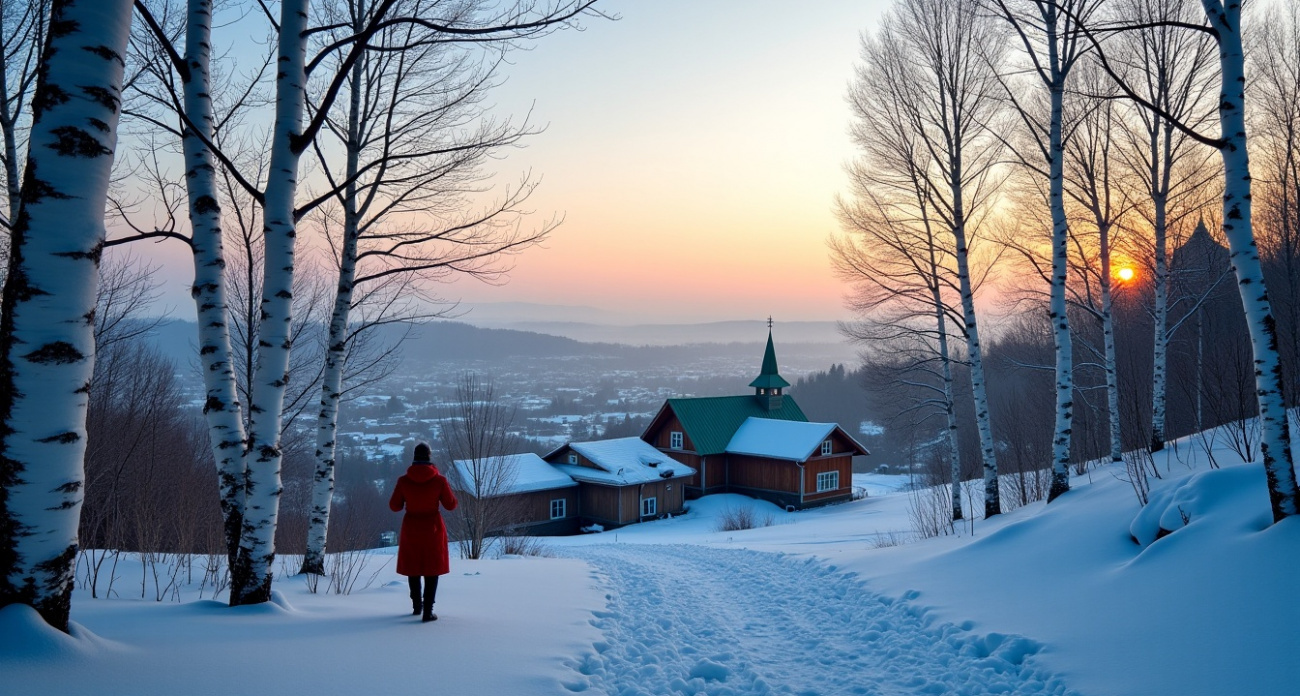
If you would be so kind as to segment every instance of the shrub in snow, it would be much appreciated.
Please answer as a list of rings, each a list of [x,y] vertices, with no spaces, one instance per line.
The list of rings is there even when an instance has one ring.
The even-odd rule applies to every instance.
[[[757,512],[750,506],[727,506],[721,513],[718,524],[718,531],[736,531],[771,526],[774,521],[774,517],[770,512],[763,514]]]
[[[528,536],[511,536],[500,539],[499,556],[511,556],[554,557],[553,552],[536,537]]]

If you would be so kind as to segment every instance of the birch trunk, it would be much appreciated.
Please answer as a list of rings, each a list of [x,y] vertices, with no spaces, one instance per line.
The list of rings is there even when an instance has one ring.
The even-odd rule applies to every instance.
[[[1252,230],[1251,203],[1251,180],[1246,135],[1244,54],[1241,31],[1241,4],[1230,0],[1226,5],[1216,0],[1201,0],[1208,19],[1218,36],[1222,84],[1219,109],[1225,182],[1223,209],[1223,229],[1227,240],[1252,343],[1261,433],[1260,449],[1266,474],[1274,522],[1299,512],[1295,476],[1292,460],[1288,418],[1284,404],[1276,325],[1263,281],[1262,270]]]
[[[1103,335],[1109,433],[1111,462],[1123,462],[1121,430],[1115,330],[1113,311],[1113,296],[1111,284],[1110,231],[1109,222],[1098,216],[1098,220],[1101,273],[1100,271],[1101,317]]]
[[[317,427],[316,467],[313,480],[312,506],[302,573],[325,574],[324,562],[335,477],[337,423],[347,349],[347,335],[355,282],[360,222],[357,210],[357,187],[355,181],[358,173],[360,153],[361,84],[363,75],[363,60],[358,60],[352,68],[349,110],[346,172],[347,182],[343,201],[344,225],[337,293],[330,323]]]
[[[966,218],[963,206],[961,186],[954,186],[953,199],[955,203],[953,232],[956,248],[956,260],[966,336],[976,420],[981,446],[986,519],[1001,513],[996,444],[992,430],[982,358],[982,351],[969,268],[968,247],[966,236]],[[961,162],[959,154],[954,161],[954,181],[961,181]]]
[[[1160,186],[1159,166],[1152,166],[1152,189],[1159,192],[1152,196],[1154,211],[1154,305],[1153,309],[1154,329],[1152,396],[1152,426],[1150,450],[1156,452],[1164,449],[1165,435],[1167,391],[1167,362],[1169,338],[1168,325],[1168,274],[1167,247],[1167,203],[1166,188]],[[1157,136],[1153,136],[1153,163],[1160,161],[1156,158],[1159,151]],[[1165,162],[1166,179],[1170,162]]]
[[[957,419],[955,415],[952,374],[945,320],[941,308],[936,311],[938,326],[940,359],[942,363],[942,375],[944,386],[945,410],[951,477],[952,521],[963,520],[961,486],[961,469]]]
[[[942,367],[943,391],[951,476],[952,521],[963,520],[961,488],[961,468],[957,418],[955,414],[954,383],[952,372],[944,305],[941,297],[939,269],[932,235],[930,235],[929,256],[931,289],[935,315],[939,355]]]
[[[1068,224],[1064,202],[1063,169],[1063,139],[1062,124],[1065,74],[1062,69],[1058,35],[1058,9],[1052,4],[1045,11],[1051,110],[1048,138],[1049,180],[1049,202],[1053,227],[1049,317],[1053,327],[1056,356],[1055,371],[1056,407],[1053,446],[1052,479],[1047,499],[1049,503],[1069,490],[1069,472],[1073,411],[1073,350],[1066,304],[1066,288],[1068,273]]]
[[[281,491],[281,422],[291,346],[292,289],[294,273],[295,201],[301,144],[296,142],[302,131],[305,93],[305,59],[308,0],[284,0],[281,5],[274,128],[264,207],[264,261],[260,324],[258,332],[258,360],[251,387],[245,503],[240,545],[232,572],[230,602],[234,606],[258,603],[270,600],[274,546]]]
[[[227,555],[232,568],[239,544],[244,502],[244,458],[245,436],[228,331],[221,216],[213,154],[207,144],[214,141],[213,110],[210,95],[210,72],[212,0],[189,0],[184,61],[183,88],[184,107],[189,123],[182,119],[183,142],[194,270],[194,281],[191,293],[196,304],[200,358],[205,390],[204,412],[217,471]]]
[[[12,247],[0,326],[0,606],[17,603],[32,605],[51,626],[67,631],[84,485],[85,421],[95,350],[93,337],[98,271],[105,236],[104,213],[116,141],[125,53],[131,21],[131,0],[63,0],[53,3],[49,37],[40,68],[20,212],[12,231]]]

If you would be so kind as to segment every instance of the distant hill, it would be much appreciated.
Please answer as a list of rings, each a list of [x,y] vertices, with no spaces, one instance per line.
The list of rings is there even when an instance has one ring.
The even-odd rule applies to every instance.
[[[663,365],[709,357],[750,360],[757,366],[767,336],[765,322],[722,322],[698,325],[622,327],[645,331],[649,335],[657,331],[660,342],[636,344],[611,341],[585,341],[535,330],[480,327],[457,321],[436,321],[415,325],[392,325],[379,328],[381,340],[387,344],[408,336],[402,350],[407,367],[418,368],[424,362],[505,362],[514,359],[528,359],[597,357],[614,360],[629,367]],[[819,322],[791,322],[781,326],[785,338],[777,337],[778,355],[782,364],[796,370],[826,369],[832,362],[853,362],[854,350],[848,343],[806,340],[796,329]],[[197,328],[192,321],[166,321],[158,325],[149,340],[173,359],[192,363],[197,350]],[[690,337],[718,335],[715,341],[688,341]],[[598,335],[605,326],[573,324],[590,327],[589,334]],[[675,327],[682,342],[668,342]],[[716,327],[716,332],[702,327]],[[743,335],[747,340],[734,340]]]
[[[536,321],[486,319],[472,312],[457,320],[485,328],[505,328],[566,337],[580,341],[660,346],[717,343],[760,343],[766,340],[767,330],[766,321],[746,320],[673,324],[640,324],[624,325],[605,323],[542,320]],[[789,321],[778,323],[774,330],[775,339],[781,344],[804,343],[842,344],[845,340],[839,331],[837,323],[832,321]]]

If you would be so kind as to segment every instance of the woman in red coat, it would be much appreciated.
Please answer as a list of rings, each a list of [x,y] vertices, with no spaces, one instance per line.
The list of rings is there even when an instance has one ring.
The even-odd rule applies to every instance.
[[[433,621],[438,618],[432,611],[440,575],[449,573],[449,558],[446,528],[438,506],[451,510],[456,509],[457,501],[446,479],[431,462],[431,452],[428,445],[421,443],[416,445],[414,452],[414,462],[398,480],[390,501],[390,509],[395,512],[406,510],[401,526],[397,562],[397,572],[408,577],[414,616],[422,613],[422,621]],[[421,576],[424,580],[423,594],[421,594]]]

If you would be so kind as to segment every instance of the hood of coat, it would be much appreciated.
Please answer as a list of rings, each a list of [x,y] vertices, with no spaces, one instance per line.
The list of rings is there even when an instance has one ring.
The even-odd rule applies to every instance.
[[[434,465],[425,463],[417,463],[409,466],[405,476],[417,483],[423,483],[431,480],[440,474],[439,470]]]

